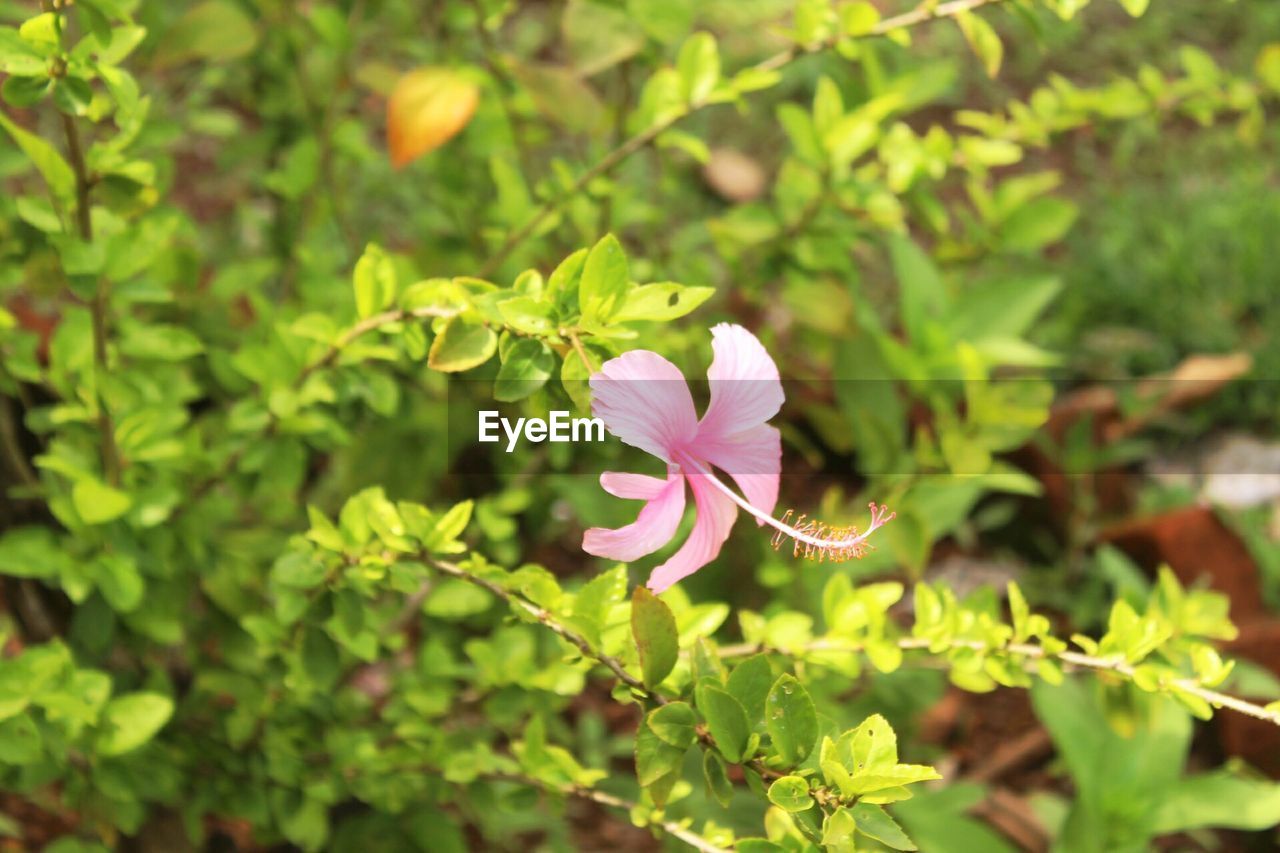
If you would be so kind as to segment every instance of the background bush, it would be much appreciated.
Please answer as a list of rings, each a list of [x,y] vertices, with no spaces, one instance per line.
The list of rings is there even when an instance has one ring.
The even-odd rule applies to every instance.
[[[1218,645],[1274,666],[1275,494],[1248,501],[1209,487],[1203,457],[1224,430],[1249,430],[1254,455],[1224,473],[1262,470],[1274,432],[1276,167],[1277,9],[1265,0],[1192,4],[1139,0],[953,0],[920,4],[815,0],[577,0],[536,2],[0,1],[0,473],[0,843],[11,849],[603,849],[873,850],[1136,849],[1269,849],[1280,812],[1271,751],[1280,687],[1262,666],[1225,662]],[[867,559],[837,566],[806,564],[740,524],[717,561],[658,598],[639,588],[651,565],[613,566],[581,551],[583,528],[627,523],[629,509],[602,498],[597,474],[623,464],[618,445],[528,445],[510,455],[468,442],[474,409],[499,403],[520,415],[590,408],[586,380],[607,358],[638,347],[661,352],[694,378],[708,364],[708,326],[739,322],[760,336],[785,377],[783,500],[813,516],[862,524],[869,499],[897,511]],[[1194,363],[1200,385],[1130,382],[1207,354],[1235,357]]]

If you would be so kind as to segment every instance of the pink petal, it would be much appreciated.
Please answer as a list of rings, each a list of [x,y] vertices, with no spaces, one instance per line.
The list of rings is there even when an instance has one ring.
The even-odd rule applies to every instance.
[[[742,326],[728,324],[719,324],[712,328],[714,357],[708,375],[710,390],[710,403],[699,425],[698,441],[715,439],[735,434],[765,422],[779,411],[784,400],[784,394],[777,367],[759,340]]]
[[[641,485],[630,478],[656,481],[661,484],[661,489],[651,497],[640,511],[635,522],[617,529],[591,528],[584,533],[583,549],[590,554],[624,562],[630,562],[654,552],[669,542],[676,532],[685,508],[684,477],[674,468],[665,482],[640,475],[604,474],[601,479],[607,491],[606,476],[616,486],[618,477],[627,478],[627,485],[647,488],[648,484]],[[634,492],[630,492],[627,496],[638,497]]]
[[[733,502],[698,474],[686,474],[696,505],[696,522],[688,539],[668,561],[653,570],[647,583],[648,588],[658,594],[716,558],[731,529],[737,510]]]
[[[601,487],[608,493],[616,497],[625,499],[654,500],[668,485],[669,481],[647,475],[615,472],[603,472],[600,478]]]
[[[731,476],[750,504],[772,515],[778,498],[782,451],[780,433],[775,427],[762,424],[732,435],[712,440],[697,440],[690,452]],[[763,525],[763,521],[757,520],[757,525]]]
[[[588,381],[593,394],[592,413],[602,419],[610,432],[625,443],[641,449],[668,462],[673,461],[674,454],[698,432],[696,413],[688,386],[679,370],[671,363],[655,353],[644,350],[634,350],[608,361]]]

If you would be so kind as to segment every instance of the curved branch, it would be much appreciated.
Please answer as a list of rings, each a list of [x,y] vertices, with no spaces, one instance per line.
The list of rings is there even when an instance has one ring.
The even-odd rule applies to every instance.
[[[583,798],[610,807],[630,811],[637,808],[637,804],[587,786],[576,785],[563,787],[552,785],[532,777],[509,773],[484,773],[479,778],[488,780],[511,782],[536,788],[550,793]],[[651,821],[649,825],[657,827],[669,835],[704,853],[730,853],[727,849],[713,844],[678,823],[666,820]]]
[[[1136,668],[1121,657],[1107,657],[1093,656],[1068,650],[1057,653],[1049,653],[1039,646],[1023,643],[1011,643],[1002,647],[993,648],[980,642],[960,640],[950,643],[948,649],[964,648],[991,653],[1003,652],[1031,660],[1048,659],[1055,660],[1074,668],[1113,673],[1130,679],[1134,677]],[[1167,682],[1165,686],[1197,697],[1214,707],[1225,708],[1280,726],[1280,712],[1234,696],[1207,688],[1192,678],[1182,678]],[[860,653],[865,651],[865,645],[852,641],[845,642],[825,640],[817,640],[794,649],[776,648],[761,644],[747,643],[721,647],[718,651],[723,658],[747,656],[763,652],[793,655],[816,651]],[[931,642],[924,638],[908,637],[897,640],[898,647],[905,651],[930,650]]]
[[[639,132],[621,143],[575,179],[569,187],[545,202],[520,226],[508,236],[496,251],[481,267],[476,277],[487,278],[551,216],[598,178],[607,174],[633,154],[645,148],[665,132],[685,118],[712,104],[705,98],[689,105],[688,109]],[[950,18],[990,4],[1000,3],[1006,0],[952,0],[931,7],[927,2],[908,12],[881,20],[871,29],[855,36],[840,35],[805,47],[794,46],[769,57],[746,69],[753,72],[778,71],[803,55],[832,48],[840,41],[871,39],[937,19]]]
[[[584,656],[603,665],[611,671],[617,679],[635,692],[659,704],[665,704],[667,700],[659,694],[646,688],[642,682],[626,670],[621,660],[595,649],[584,636],[555,620],[547,610],[491,581],[472,574],[456,564],[443,560],[433,559],[428,561],[432,567],[443,573],[485,589],[506,602],[511,608],[521,610],[581,651]]]

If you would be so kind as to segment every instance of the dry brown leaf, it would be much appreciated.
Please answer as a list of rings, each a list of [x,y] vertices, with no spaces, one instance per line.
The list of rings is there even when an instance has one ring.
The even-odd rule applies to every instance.
[[[387,116],[388,147],[393,165],[398,168],[439,147],[462,130],[472,118],[479,100],[479,87],[472,81],[452,69],[434,67],[421,67],[399,78],[388,101]]]
[[[1121,440],[1139,432],[1156,418],[1173,411],[1189,407],[1212,396],[1228,384],[1248,374],[1253,367],[1253,358],[1245,352],[1221,355],[1195,355],[1187,357],[1171,371],[1144,378],[1131,383],[1131,400],[1141,404],[1140,410],[1129,412],[1122,411],[1121,398],[1114,384],[1097,384],[1076,390],[1055,403],[1048,425],[1050,434],[1061,436],[1068,426],[1083,417],[1090,416],[1094,419],[1096,437],[1105,443]]]
[[[712,190],[726,200],[737,203],[746,203],[759,198],[766,188],[767,178],[763,168],[754,158],[734,149],[718,148],[713,151],[703,170],[703,177]]]

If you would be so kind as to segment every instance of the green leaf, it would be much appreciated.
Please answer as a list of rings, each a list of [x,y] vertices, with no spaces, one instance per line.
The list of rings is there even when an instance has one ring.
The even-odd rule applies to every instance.
[[[580,73],[589,76],[615,65],[637,54],[644,46],[645,36],[623,10],[589,0],[569,0],[562,19],[562,27],[569,54]]]
[[[1255,70],[1262,83],[1273,92],[1280,93],[1280,42],[1274,42],[1265,46],[1259,53],[1255,61]]]
[[[447,553],[455,550],[451,546],[462,534],[470,522],[474,507],[473,500],[466,500],[454,505],[436,520],[429,535],[423,537],[423,544],[429,550]]]
[[[822,141],[823,145],[829,153],[829,159],[834,168],[843,168],[873,147],[880,135],[880,127],[874,117],[862,111],[857,111],[841,117],[823,134]]]
[[[917,849],[898,824],[885,811],[881,806],[863,802],[859,802],[850,808],[850,812],[856,824],[857,831],[886,845],[895,850],[912,851]]]
[[[823,830],[821,842],[825,848],[833,853],[852,853],[856,848],[854,842],[854,836],[856,829],[856,823],[848,809],[844,807],[839,807],[833,812],[827,816],[823,823]]]
[[[784,674],[777,679],[767,696],[765,712],[766,726],[776,750],[786,763],[793,766],[802,763],[812,750],[818,738],[818,727],[815,707],[806,689],[791,674]]]
[[[690,37],[682,46],[677,61],[677,70],[680,76],[682,93],[686,101],[692,105],[700,104],[711,94],[720,78],[720,60],[716,40],[710,33],[700,32]]]
[[[1226,769],[1177,779],[1160,795],[1153,831],[1158,834],[1178,833],[1206,827],[1219,827],[1260,832],[1280,824],[1280,784],[1268,780],[1240,777]]]
[[[95,479],[82,479],[76,483],[72,490],[72,502],[78,514],[85,523],[92,525],[103,524],[114,520],[125,514],[132,505],[132,500],[128,494],[105,484]]]
[[[0,72],[11,75],[30,77],[47,77],[48,61],[44,55],[20,36],[16,30],[8,27],[0,27]]]
[[[948,320],[952,334],[958,340],[979,340],[1004,337],[1015,338],[1025,334],[1062,290],[1062,280],[1052,274],[1001,279],[996,281],[977,283],[969,287],[950,315]]]
[[[0,765],[20,766],[33,764],[41,760],[43,756],[42,736],[32,717],[24,715],[10,718],[0,722]]]
[[[764,721],[766,700],[774,679],[772,668],[765,654],[758,654],[738,664],[730,674],[726,686],[729,693],[741,703],[752,726]]]
[[[1021,206],[1010,215],[1001,228],[1000,237],[1003,247],[1009,251],[1030,253],[1034,252],[1062,239],[1074,223],[1078,214],[1078,207],[1069,200],[1050,196],[1035,199]]]
[[[190,330],[181,326],[160,324],[132,325],[121,338],[119,346],[122,353],[131,358],[161,361],[182,361],[200,354],[204,351],[203,342]]]
[[[892,769],[897,763],[898,759],[896,734],[883,716],[876,714],[869,717],[853,730],[849,738],[849,758],[848,767],[856,775],[865,775],[876,774]]]
[[[134,560],[121,554],[108,553],[101,556],[94,564],[94,572],[99,591],[116,612],[132,612],[142,602],[145,591],[145,583]]]
[[[675,666],[679,653],[677,624],[668,606],[643,586],[636,586],[632,596],[631,623],[634,640],[639,654],[644,686],[652,688],[662,682]]]
[[[594,647],[600,645],[600,633],[611,608],[624,599],[627,579],[625,566],[618,566],[593,578],[575,596],[573,605],[572,618],[583,630],[584,635]]]
[[[920,343],[924,338],[927,321],[941,318],[949,308],[949,302],[945,286],[937,269],[922,249],[907,237],[893,236],[889,243],[892,264],[900,291],[900,308],[903,326],[913,342]]]
[[[477,318],[459,315],[450,319],[433,341],[428,354],[428,367],[443,372],[459,372],[474,368],[489,360],[497,350],[497,334]]]
[[[324,803],[314,798],[306,797],[297,808],[283,817],[280,824],[280,829],[285,838],[293,844],[305,850],[317,850],[322,848],[329,835],[329,816],[328,809]]]
[[[959,27],[970,47],[981,61],[988,76],[993,78],[997,76],[1003,60],[1003,44],[997,33],[986,20],[970,11],[962,11],[954,16]]]
[[[52,81],[46,77],[29,77],[9,76],[0,87],[0,95],[7,104],[22,109],[28,109],[36,105],[48,95],[54,85]]]
[[[93,91],[88,81],[76,77],[66,76],[55,81],[51,91],[54,104],[61,112],[74,116],[83,116],[88,112],[90,104],[93,98]]]
[[[784,853],[789,849],[777,843],[763,838],[743,838],[736,842],[733,849],[739,853]]]
[[[630,289],[621,307],[612,318],[614,322],[645,321],[670,321],[689,314],[713,295],[716,289],[709,287],[691,287],[669,282],[643,285]]]
[[[718,748],[727,760],[733,763],[742,762],[750,733],[750,728],[744,708],[740,702],[709,679],[702,679],[695,689],[695,700],[698,709],[705,719]]]
[[[56,578],[65,570],[70,568],[71,558],[55,537],[53,531],[46,527],[34,526],[13,528],[0,535],[0,574],[23,578]]]
[[[451,621],[458,621],[487,611],[492,605],[494,600],[492,594],[486,590],[464,580],[452,578],[442,581],[432,589],[423,606],[423,612],[431,616]]]
[[[553,334],[557,329],[554,308],[549,302],[542,301],[529,296],[519,296],[498,303],[498,309],[505,323],[513,329],[530,335],[543,336]]]
[[[813,807],[815,801],[810,797],[808,783],[804,778],[790,774],[774,781],[768,790],[768,800],[788,812],[800,812]]]
[[[516,342],[507,353],[495,379],[494,398],[499,401],[508,402],[520,400],[541,389],[550,377],[555,367],[555,357],[545,342],[528,339],[523,339]]]
[[[60,16],[54,12],[46,12],[28,18],[19,26],[19,34],[24,41],[36,48],[50,51],[58,49],[59,41]]]
[[[96,742],[96,753],[101,756],[114,756],[124,754],[145,744],[168,722],[174,711],[173,701],[168,696],[152,692],[137,692],[111,700],[103,710],[101,725]]]
[[[652,785],[660,779],[677,771],[682,764],[685,750],[670,744],[660,738],[650,727],[646,718],[638,730],[635,742],[635,760],[638,784],[645,787]]]
[[[672,702],[658,708],[649,714],[648,725],[655,735],[665,742],[682,750],[687,750],[693,743],[696,738],[696,719],[692,708],[686,702]]]
[[[685,35],[692,26],[696,13],[695,5],[685,0],[627,0],[626,5],[629,16],[639,24],[650,37],[665,44],[673,43]]]
[[[7,116],[0,112],[0,127],[4,128],[31,161],[55,195],[64,198],[69,198],[75,193],[75,177],[71,168],[54,147],[39,137],[14,124]]]
[[[842,32],[849,36],[862,36],[873,32],[881,18],[880,13],[874,4],[865,0],[858,0],[858,2],[842,4],[838,10]]]
[[[600,323],[608,322],[623,303],[630,283],[627,260],[623,248],[613,235],[609,234],[600,240],[591,250],[585,262],[579,287],[579,298],[584,320]]]
[[[708,791],[723,807],[728,808],[733,799],[734,787],[728,776],[725,763],[714,750],[709,749],[704,752],[703,763],[704,780]]]
[[[246,56],[255,50],[260,36],[257,24],[242,9],[240,5],[229,0],[208,0],[190,8],[171,26],[161,36],[155,52],[155,61],[158,66],[165,67],[189,61],[225,62]]]
[[[327,568],[322,560],[305,551],[297,550],[284,552],[276,559],[271,568],[270,577],[273,582],[288,587],[298,589],[311,589],[322,583],[327,574]]]
[[[589,377],[601,368],[602,362],[599,356],[590,348],[584,345],[580,351],[576,346],[563,360],[560,377],[562,386],[579,411],[590,411],[591,393],[589,385]],[[583,359],[583,352],[586,356],[586,360]]]
[[[390,307],[395,302],[397,290],[397,277],[393,259],[379,246],[371,242],[355,265],[353,275],[353,284],[357,313],[362,318],[367,318]]]

